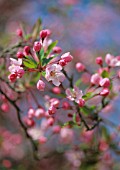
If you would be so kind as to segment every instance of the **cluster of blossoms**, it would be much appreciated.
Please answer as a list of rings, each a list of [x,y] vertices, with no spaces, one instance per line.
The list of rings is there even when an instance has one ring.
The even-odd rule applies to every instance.
[[[55,86],[59,86],[64,80],[65,79],[65,75],[62,72],[63,67],[67,65],[68,63],[72,61],[73,57],[70,54],[70,52],[68,52],[64,54],[59,58],[57,57],[62,51],[62,49],[60,47],[56,46],[57,42],[52,42],[52,41],[49,37],[51,33],[50,30],[43,30],[41,31],[40,32],[40,40],[35,42],[34,43],[31,47],[29,46],[25,46],[23,49],[23,51],[18,51],[16,55],[18,59],[18,60],[11,58],[10,57],[11,63],[11,67],[10,65],[9,70],[11,73],[8,77],[11,82],[15,82],[17,78],[21,78],[24,74],[24,73],[28,71],[31,72],[35,72],[33,71],[40,72],[42,75],[43,71],[45,73],[45,77],[47,81],[52,81],[52,82]],[[40,79],[37,84],[37,88],[41,91],[44,91],[45,85],[45,84],[41,78],[40,76]],[[22,36],[22,31],[21,33],[19,29],[19,32],[16,33],[20,36]],[[56,59],[55,59],[56,57],[58,58]]]

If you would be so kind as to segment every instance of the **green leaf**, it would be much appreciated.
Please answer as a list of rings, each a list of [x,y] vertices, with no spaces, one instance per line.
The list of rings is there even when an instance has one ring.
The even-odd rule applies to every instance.
[[[45,57],[47,57],[51,52],[53,48],[57,45],[58,41],[56,39],[56,41],[51,43],[48,47],[46,54],[45,52]]]
[[[104,70],[101,75],[103,78],[109,78],[109,73],[105,70]]]
[[[89,92],[85,94],[82,98],[86,100],[92,98],[94,96],[92,92]]]
[[[38,19],[34,26],[33,25],[32,34],[31,32],[33,40],[35,40],[39,34],[39,33],[41,29],[42,20],[39,18]]]
[[[42,66],[44,66],[48,64],[54,57],[52,57],[48,59],[47,58],[43,58],[42,62]]]
[[[31,68],[37,68],[37,63],[33,58],[29,56],[25,56],[25,59],[23,59],[23,63],[26,67]]]
[[[75,84],[77,87],[81,84],[82,80],[80,79],[78,79],[75,83]]]
[[[43,59],[44,57],[44,50],[43,47],[37,55],[39,58],[40,63]]]
[[[46,72],[44,71],[42,71],[42,76],[45,77]]]

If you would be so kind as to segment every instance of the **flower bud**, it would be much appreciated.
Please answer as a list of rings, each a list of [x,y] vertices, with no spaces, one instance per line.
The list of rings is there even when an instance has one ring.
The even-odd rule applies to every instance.
[[[81,63],[80,62],[76,64],[76,70],[79,72],[81,72],[85,70],[85,66]]]
[[[45,87],[45,83],[41,80],[40,79],[37,83],[37,89],[41,91],[44,91]]]
[[[41,136],[38,141],[39,141],[40,144],[43,144],[47,142],[47,138],[45,136]]]
[[[110,55],[112,54],[107,54],[105,58],[105,60],[106,64],[110,65],[111,62],[114,57],[115,56]]]
[[[35,123],[33,119],[27,118],[25,121],[27,126],[32,127],[36,124]]]
[[[9,75],[8,78],[11,82],[15,82],[17,77],[17,74],[15,73],[13,73]]]
[[[101,65],[103,64],[103,60],[102,57],[97,57],[96,60],[96,64]]]
[[[39,52],[40,51],[42,46],[40,42],[34,42],[33,50],[36,52]]]
[[[85,105],[85,100],[81,98],[80,100],[79,98],[78,104],[81,108],[82,107]]]
[[[48,33],[48,31],[47,30],[43,30],[41,31],[40,32],[40,38],[44,39],[45,38],[47,37]]]
[[[60,102],[57,98],[53,98],[50,100],[51,106],[58,107],[60,103]]]
[[[110,86],[110,80],[107,78],[103,78],[102,80],[101,78],[100,85],[100,86],[105,87],[106,87],[106,88]]]
[[[51,106],[50,106],[48,111],[49,115],[51,115],[55,114],[56,110],[56,109],[53,105]]]
[[[66,63],[67,62],[71,62],[73,58],[70,54],[70,52],[68,52],[64,54],[61,56],[61,59],[64,59]]]
[[[47,122],[47,126],[52,126],[54,123],[54,118],[50,117],[51,118],[48,118]]]
[[[33,108],[31,108],[29,109],[27,115],[28,113],[28,118],[30,118],[30,119],[34,117],[35,111]]]
[[[18,35],[16,36],[22,37],[23,35],[23,33],[21,29],[17,29],[16,34]]]
[[[67,110],[70,109],[70,105],[66,100],[65,103],[64,101],[62,105],[63,109]]]
[[[61,89],[58,87],[53,87],[52,92],[56,94],[60,94],[61,93]]]
[[[109,95],[109,89],[105,88],[100,92],[101,97],[102,96],[106,96]]]
[[[34,116],[38,119],[42,118],[45,114],[45,110],[41,108],[38,108],[35,112]]]
[[[9,107],[8,103],[3,103],[1,106],[1,110],[4,112],[8,112],[9,111]]]
[[[22,52],[18,51],[16,55],[18,58],[23,58],[24,56],[24,54]]]
[[[91,80],[90,80],[93,85],[99,85],[100,80],[102,79],[100,75],[96,73],[97,74],[93,74],[91,77]]]
[[[30,47],[29,46],[25,46],[24,49],[24,51],[25,55],[29,55],[30,51]]]
[[[61,129],[62,128],[58,125],[53,126],[53,130],[52,128],[53,133],[59,133]]]
[[[66,60],[63,59],[59,61],[59,65],[63,66],[62,67],[66,65],[68,63],[64,61]]]
[[[57,53],[58,54],[62,52],[62,49],[59,47],[57,46],[53,48],[53,53]]]

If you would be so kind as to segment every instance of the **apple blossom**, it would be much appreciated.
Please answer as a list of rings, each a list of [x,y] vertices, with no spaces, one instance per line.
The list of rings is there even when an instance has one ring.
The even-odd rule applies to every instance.
[[[66,88],[66,94],[68,99],[72,101],[76,101],[74,102],[79,103],[79,100],[82,99],[83,94],[82,90],[79,90],[79,88],[75,86],[74,87],[72,91],[68,88],[67,90]]]
[[[65,75],[61,72],[62,68],[59,64],[55,64],[47,66],[46,70],[46,74],[45,77],[48,81],[52,81],[52,82],[55,86],[59,86],[61,83],[62,82],[64,81],[65,77]]]

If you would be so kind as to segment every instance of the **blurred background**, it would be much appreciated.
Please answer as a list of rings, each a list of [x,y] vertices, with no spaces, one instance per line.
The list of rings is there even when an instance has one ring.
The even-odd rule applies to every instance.
[[[41,18],[42,22],[43,28],[52,30],[52,38],[59,41],[59,46],[62,47],[64,53],[65,52],[70,51],[74,57],[74,62],[81,61],[88,66],[92,71],[95,57],[100,56],[104,57],[106,53],[110,53],[114,55],[120,55],[120,0],[0,0],[0,46],[8,46],[12,38],[13,43],[16,39],[12,37],[16,37],[16,30],[22,22],[29,29],[35,23],[38,18]],[[18,158],[18,162],[13,161],[17,170],[23,170],[35,168],[39,170],[43,169],[41,168],[48,169],[50,164],[54,164],[54,158],[48,161],[48,165],[45,166],[44,159],[41,164],[33,162],[29,163],[29,165],[25,162],[29,162],[29,152],[25,157],[20,148],[18,148],[18,151],[14,148],[16,152],[21,152]],[[50,170],[57,170],[61,161],[64,165],[64,159],[58,156],[57,163]],[[113,112],[119,113],[120,109],[118,107],[120,100],[117,100],[115,106],[117,106],[116,111]],[[114,120],[119,123],[120,118],[117,113]],[[18,165],[20,159],[23,165]],[[20,140],[20,136],[16,138]],[[62,168],[66,170],[65,166]],[[12,156],[16,158],[16,155]],[[110,118],[113,119],[113,116]],[[15,138],[13,141],[17,139]]]

